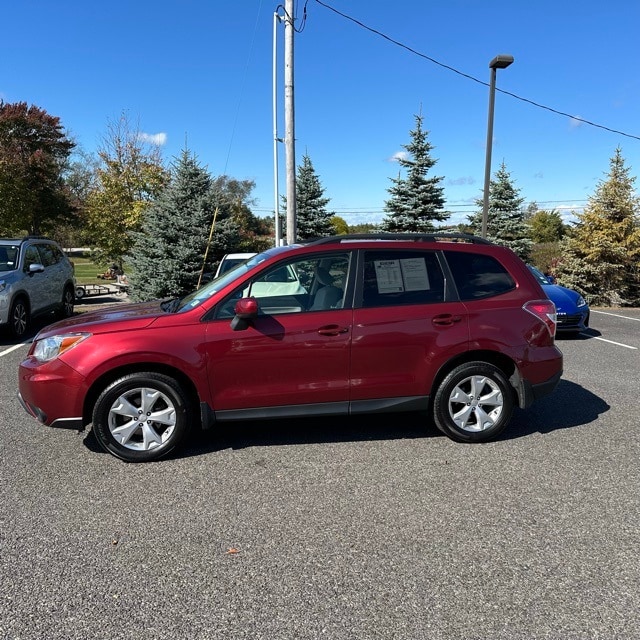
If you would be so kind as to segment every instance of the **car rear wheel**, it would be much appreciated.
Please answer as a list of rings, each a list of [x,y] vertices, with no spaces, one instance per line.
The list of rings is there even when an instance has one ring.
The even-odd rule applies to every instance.
[[[501,370],[491,364],[483,362],[470,362],[456,367],[445,377],[435,393],[433,409],[435,423],[440,430],[454,440],[465,442],[480,442],[489,440],[497,436],[507,425],[510,420],[514,406],[514,397],[512,388]]]
[[[28,306],[23,297],[15,299],[11,307],[9,317],[9,323],[11,334],[16,338],[20,339],[25,335],[29,327],[30,321],[30,315]]]
[[[101,393],[95,405],[93,413],[93,431],[98,441],[106,451],[123,460],[131,462],[147,462],[166,456],[178,446],[188,432],[191,416],[191,410],[188,397],[177,381],[168,376],[152,372],[126,375],[112,383]]]

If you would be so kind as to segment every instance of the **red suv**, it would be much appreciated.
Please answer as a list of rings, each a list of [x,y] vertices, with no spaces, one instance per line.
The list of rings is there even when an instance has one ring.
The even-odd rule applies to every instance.
[[[555,345],[556,310],[526,266],[512,251],[467,234],[406,235],[381,234],[331,237],[307,244],[274,248],[256,256],[186,297],[113,307],[58,322],[39,332],[19,370],[19,397],[25,409],[45,425],[81,429],[91,423],[97,440],[108,452],[128,462],[158,459],[176,448],[191,428],[211,428],[216,421],[429,410],[437,427],[448,436],[462,442],[483,442],[498,435],[508,424],[514,407],[528,408],[535,399],[553,391],[562,374],[562,354]]]

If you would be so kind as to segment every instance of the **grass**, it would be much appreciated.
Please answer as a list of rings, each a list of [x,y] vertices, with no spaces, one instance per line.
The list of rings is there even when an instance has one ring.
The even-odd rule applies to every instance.
[[[99,265],[91,261],[89,258],[74,256],[70,258],[74,265],[75,269],[75,275],[77,283],[82,284],[107,284],[111,281],[101,279],[97,277],[97,274],[103,274],[107,269],[108,265]],[[126,264],[125,266],[125,274],[126,272]]]

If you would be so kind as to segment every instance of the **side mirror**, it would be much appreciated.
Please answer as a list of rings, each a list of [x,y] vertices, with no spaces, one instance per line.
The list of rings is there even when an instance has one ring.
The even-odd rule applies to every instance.
[[[45,267],[42,264],[38,263],[31,263],[28,267],[27,274],[32,275],[36,273],[41,273],[45,271]]]
[[[234,309],[235,315],[231,323],[232,330],[239,331],[247,329],[251,319],[257,317],[259,309],[258,302],[254,297],[249,297],[245,298],[242,298],[236,302]]]
[[[258,316],[258,301],[253,297],[249,297],[247,298],[242,298],[236,302],[234,310],[236,315],[237,316],[244,319],[247,319]]]

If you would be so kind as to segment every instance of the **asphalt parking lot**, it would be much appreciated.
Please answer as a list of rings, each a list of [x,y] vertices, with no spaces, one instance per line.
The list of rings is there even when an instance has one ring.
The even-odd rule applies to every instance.
[[[195,438],[177,457],[147,465],[125,464],[99,451],[91,433],[47,430],[24,413],[16,400],[17,366],[28,349],[0,336],[0,639],[319,639],[599,639],[638,638],[640,623],[640,436],[638,390],[640,371],[640,309],[593,310],[589,333],[557,341],[565,356],[565,375],[556,392],[527,411],[517,411],[510,429],[496,443],[463,446],[445,438],[420,415],[238,424]]]

